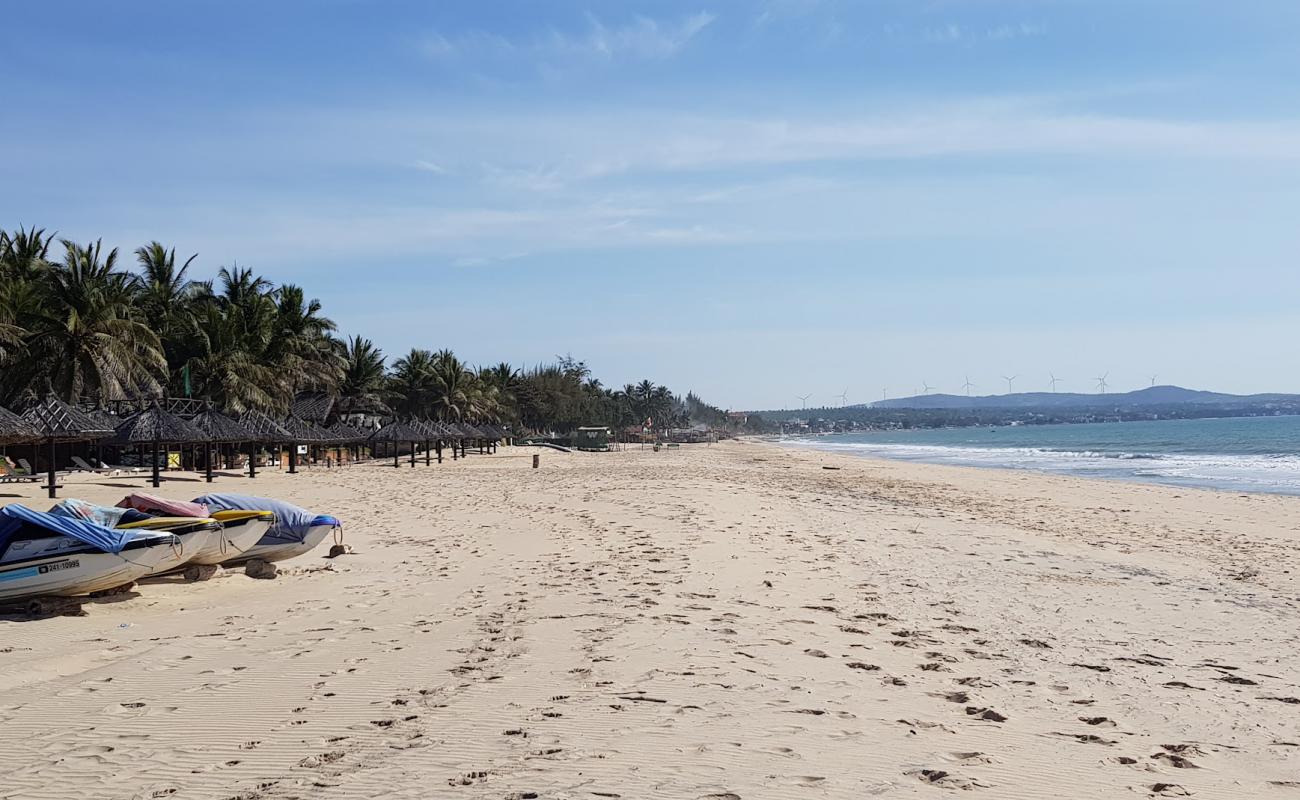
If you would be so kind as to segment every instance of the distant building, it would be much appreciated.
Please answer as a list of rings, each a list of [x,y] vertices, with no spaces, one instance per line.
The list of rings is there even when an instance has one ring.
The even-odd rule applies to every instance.
[[[584,451],[599,452],[608,451],[611,433],[610,428],[602,426],[595,426],[591,427],[579,427],[572,436],[572,448]]]

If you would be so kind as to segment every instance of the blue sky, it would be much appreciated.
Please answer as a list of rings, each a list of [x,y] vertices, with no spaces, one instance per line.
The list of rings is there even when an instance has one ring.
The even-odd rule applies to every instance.
[[[1017,389],[1045,389],[1050,371],[1063,378],[1061,390],[1088,390],[1107,371],[1113,391],[1159,381],[1229,391],[1300,390],[1300,118],[1300,4],[1284,0],[932,0],[717,2],[362,2],[358,0],[43,2],[8,7],[0,127],[0,228],[33,224],[131,249],[154,238],[198,254],[199,277],[236,262],[319,295],[344,332],[365,334],[394,356],[413,346],[450,347],[472,362],[532,363],[572,352],[611,385],[649,377],[733,408],[788,406],[810,391],[815,404],[913,394],[923,383],[956,393],[967,374],[980,391],[1002,391],[1001,375],[1019,375]]]

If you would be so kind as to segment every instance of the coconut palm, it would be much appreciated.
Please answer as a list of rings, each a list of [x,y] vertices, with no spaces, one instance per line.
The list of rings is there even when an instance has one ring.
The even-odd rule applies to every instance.
[[[208,399],[230,413],[239,413],[251,409],[282,413],[287,411],[291,398],[281,391],[282,383],[274,369],[260,358],[265,344],[259,334],[252,335],[242,326],[240,317],[217,302],[202,303],[195,311],[195,323],[202,333],[198,340],[198,352],[186,361],[190,369],[196,396]]]
[[[435,391],[433,372],[435,358],[431,350],[413,349],[406,355],[396,360],[388,379],[387,391],[393,409],[399,414],[407,417],[426,416],[432,408]]]
[[[333,321],[321,315],[322,305],[315,297],[307,302],[303,288],[286,283],[274,292],[276,302],[275,331],[266,354],[267,361],[275,366],[289,383],[292,392],[304,389],[330,389],[336,386],[342,375],[343,366],[342,343],[331,336],[337,327]]]
[[[62,264],[48,268],[42,307],[26,327],[26,350],[42,377],[44,390],[52,390],[68,402],[89,399],[100,401],[155,394],[160,392],[167,365],[158,337],[140,318],[134,300],[132,275],[116,268],[116,248],[104,255],[101,242],[83,246],[64,239],[65,257]]]
[[[338,386],[339,405],[341,413],[348,413],[354,410],[368,410],[384,407],[385,373],[383,353],[369,340],[358,335],[345,342],[342,373]]]
[[[174,248],[169,250],[159,242],[153,241],[149,245],[135,249],[135,254],[141,270],[137,283],[138,305],[147,321],[159,335],[169,367],[169,377],[173,390],[184,390],[182,371],[189,358],[198,353],[200,332],[197,327],[193,304],[203,287],[189,280],[186,274],[198,254],[191,255],[178,269]]]
[[[436,418],[446,420],[460,420],[474,416],[474,376],[450,350],[443,350],[435,354],[432,372],[434,393],[431,412]]]

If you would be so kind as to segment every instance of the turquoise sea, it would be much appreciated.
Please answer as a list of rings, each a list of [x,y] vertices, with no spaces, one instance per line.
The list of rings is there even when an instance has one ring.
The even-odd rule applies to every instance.
[[[1022,426],[876,432],[785,438],[785,444],[860,455],[923,462],[1032,470],[1090,477],[1117,479],[1226,490],[1300,495],[1300,416],[1158,421],[1039,426]]]

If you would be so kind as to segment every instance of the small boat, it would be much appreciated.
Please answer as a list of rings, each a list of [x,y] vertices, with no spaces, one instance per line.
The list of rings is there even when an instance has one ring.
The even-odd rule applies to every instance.
[[[176,536],[180,542],[178,558],[161,560],[148,575],[158,575],[177,570],[191,563],[198,557],[215,552],[219,553],[223,543],[223,531],[221,523],[214,518],[182,517],[153,517],[139,521],[119,524],[115,530],[165,532]]]
[[[165,517],[208,518],[220,523],[221,535],[212,537],[201,547],[186,546],[186,564],[217,565],[241,555],[257,544],[275,522],[275,514],[266,510],[230,510],[210,511],[205,504],[170,500],[143,493],[132,493],[118,503],[118,508],[146,514],[157,514]]]
[[[172,533],[113,529],[85,520],[36,511],[16,504],[0,508],[0,601],[42,596],[77,596],[126,586],[164,566],[177,564],[181,557],[181,540]]]
[[[228,566],[240,564],[253,559],[259,559],[271,562],[284,560],[304,554],[318,546],[332,535],[341,542],[342,523],[333,516],[317,514],[289,503],[269,498],[227,494],[208,494],[192,501],[210,508],[210,512],[263,510],[273,513],[276,521],[256,545],[220,563]]]

